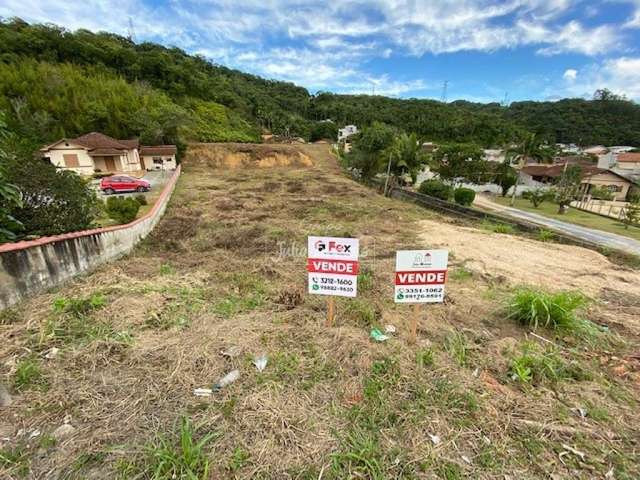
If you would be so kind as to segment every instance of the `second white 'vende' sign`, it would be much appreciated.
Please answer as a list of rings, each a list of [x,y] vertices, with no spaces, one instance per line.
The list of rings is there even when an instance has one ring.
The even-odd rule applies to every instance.
[[[309,293],[316,294],[355,297],[357,293],[357,278],[359,266],[359,239],[350,238],[308,236],[308,258],[307,262]]]
[[[447,274],[448,250],[408,250],[406,251],[397,251],[396,258],[395,291],[395,303],[439,303],[444,301],[444,290]]]

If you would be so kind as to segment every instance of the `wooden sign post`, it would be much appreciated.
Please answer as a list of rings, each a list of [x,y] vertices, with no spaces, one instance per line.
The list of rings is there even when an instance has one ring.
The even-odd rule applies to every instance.
[[[307,264],[309,293],[329,296],[327,303],[327,312],[326,327],[333,327],[335,320],[335,296],[355,297],[357,293],[357,278],[359,266],[359,240],[352,238],[322,237],[308,236],[308,255]]]
[[[396,303],[413,303],[413,310],[409,320],[409,343],[415,344],[417,340],[417,324],[421,309],[420,304],[425,303],[441,303],[444,299],[444,286],[447,274],[448,250],[412,250],[410,251],[397,251],[396,258],[395,293],[394,298]]]

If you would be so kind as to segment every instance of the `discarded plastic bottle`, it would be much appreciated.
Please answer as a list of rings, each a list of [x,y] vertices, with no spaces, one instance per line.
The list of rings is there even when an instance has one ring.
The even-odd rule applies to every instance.
[[[212,390],[214,391],[218,391],[230,384],[234,382],[238,379],[240,375],[240,371],[238,369],[234,369],[226,375],[220,379],[217,383],[213,385]]]

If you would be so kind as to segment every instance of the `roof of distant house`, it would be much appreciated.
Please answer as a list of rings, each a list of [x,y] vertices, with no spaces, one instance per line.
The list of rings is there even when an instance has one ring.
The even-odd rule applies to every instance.
[[[565,169],[565,164],[564,164],[544,165],[528,165],[522,168],[522,171],[527,174],[533,176],[560,177]],[[607,171],[591,165],[579,165],[582,169],[583,177],[605,172]],[[570,163],[569,166],[575,166]]]
[[[124,150],[130,150],[139,147],[139,139],[122,140],[118,140],[104,134],[97,132],[91,132],[75,138],[64,138],[41,149],[41,151],[47,151],[65,140],[68,143],[82,146],[88,149],[90,154],[101,155],[117,155],[122,154]]]
[[[620,153],[617,157],[617,161],[620,162],[627,162],[636,163],[640,162],[640,152],[628,152],[626,153]]]
[[[522,171],[527,174],[533,177],[547,177],[556,178],[561,176],[565,168],[565,164],[543,165],[537,164],[539,165],[528,165],[523,167]],[[638,182],[629,175],[622,175],[618,170],[606,169],[601,169],[594,165],[580,165],[582,173],[582,179],[604,173],[609,173],[631,182]],[[570,164],[569,164],[569,166],[575,166]]]
[[[141,155],[175,155],[177,151],[176,145],[159,145],[157,146],[142,146],[140,152]]]

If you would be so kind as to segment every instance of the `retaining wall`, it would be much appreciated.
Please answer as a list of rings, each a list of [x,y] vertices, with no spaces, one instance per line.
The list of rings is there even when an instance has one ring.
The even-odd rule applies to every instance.
[[[142,217],[128,224],[94,229],[25,241],[0,245],[0,309],[11,306],[25,297],[61,284],[79,274],[89,271],[106,262],[117,258],[130,252],[139,241],[150,233],[163,215],[180,174],[181,168],[179,165],[150,211]]]

